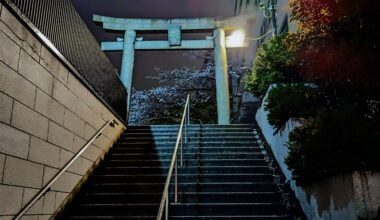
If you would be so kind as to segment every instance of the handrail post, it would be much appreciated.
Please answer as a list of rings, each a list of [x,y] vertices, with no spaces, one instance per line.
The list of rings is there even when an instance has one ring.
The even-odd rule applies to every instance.
[[[187,121],[189,125],[190,123],[190,101],[189,101],[187,109]]]
[[[183,138],[181,133],[180,146],[180,162],[182,168],[183,165]]]
[[[167,192],[165,204],[166,209],[165,207],[165,219],[168,220],[169,216],[169,192]]]
[[[187,122],[187,117],[185,117],[185,126],[184,124],[185,132],[185,143],[187,143],[187,126],[188,120]]]
[[[178,201],[178,159],[176,159],[175,162],[175,203],[179,202]]]

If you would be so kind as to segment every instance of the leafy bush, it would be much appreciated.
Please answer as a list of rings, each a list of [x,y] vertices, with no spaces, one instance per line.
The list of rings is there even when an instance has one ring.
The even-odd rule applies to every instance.
[[[301,185],[305,185],[319,180],[323,177],[327,177],[357,170],[363,170],[380,171],[380,147],[379,118],[370,120],[362,117],[356,112],[352,106],[347,105],[338,110],[334,111],[324,110],[319,111],[315,120],[303,126],[294,129],[289,136],[289,154],[286,159],[286,163],[293,174],[293,178]]]
[[[281,129],[290,118],[295,117],[300,117],[305,118],[314,117],[318,108],[323,102],[318,90],[318,89],[309,85],[301,84],[279,84],[269,92],[266,105],[264,110],[269,111],[268,118],[268,122],[277,129],[276,133]]]
[[[292,20],[297,20],[298,28],[296,33],[284,35],[274,38],[259,49],[255,60],[253,73],[245,78],[245,87],[260,97],[271,83],[292,83],[301,80],[311,82],[316,85],[318,89],[308,88],[300,86],[281,86],[272,90],[268,97],[268,103],[265,108],[269,111],[268,120],[278,131],[290,117],[309,117],[308,123],[294,130],[289,137],[289,155],[286,162],[298,183],[302,185],[314,182],[326,177],[356,170],[380,171],[380,61],[380,33],[376,28],[380,21],[376,13],[380,8],[380,1],[366,0],[360,1],[344,0],[340,1],[328,0],[291,0],[290,5],[292,13]]]
[[[264,44],[258,49],[256,57],[254,61],[253,72],[245,77],[243,80],[244,85],[246,89],[254,93],[258,97],[263,95],[266,91],[269,85],[275,83],[281,83],[294,82],[298,81],[296,76],[292,68],[294,60],[294,54],[289,51],[285,43],[285,40],[288,34],[283,34],[273,38]]]
[[[297,69],[299,74],[304,78],[314,82],[339,81],[349,81],[364,82],[380,85],[380,62],[377,61],[380,59],[380,33],[376,27],[378,27],[380,20],[376,12],[380,11],[380,1],[368,0],[353,1],[351,0],[290,0],[291,15],[291,19],[297,21],[297,33],[293,34],[290,41],[288,37],[287,45],[295,52]]]

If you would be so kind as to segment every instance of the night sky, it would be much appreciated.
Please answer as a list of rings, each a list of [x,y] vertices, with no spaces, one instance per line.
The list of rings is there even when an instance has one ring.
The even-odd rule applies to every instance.
[[[117,36],[123,36],[117,33],[110,33],[103,30],[101,26],[96,24],[92,20],[92,15],[96,14],[114,17],[127,18],[185,18],[208,17],[226,17],[234,15],[235,0],[71,0],[91,31],[99,42],[104,41],[115,41]],[[134,86],[138,89],[146,89],[157,85],[152,81],[144,77],[154,74],[154,68],[158,67],[162,69],[173,69],[180,66],[199,67],[203,60],[191,60],[187,57],[183,55],[187,51],[136,51],[134,74]],[[121,52],[112,52],[107,54],[114,66],[120,70]],[[148,35],[144,35],[144,39],[161,39],[166,37],[162,34],[156,36]],[[204,34],[188,34],[183,38],[199,38],[204,36]]]

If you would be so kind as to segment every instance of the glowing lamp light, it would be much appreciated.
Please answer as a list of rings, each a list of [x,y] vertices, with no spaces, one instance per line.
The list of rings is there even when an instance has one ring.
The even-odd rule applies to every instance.
[[[230,36],[226,37],[226,46],[230,48],[237,47],[244,47],[245,45],[244,40],[245,42],[245,34],[243,30],[237,30],[233,32],[232,33]]]

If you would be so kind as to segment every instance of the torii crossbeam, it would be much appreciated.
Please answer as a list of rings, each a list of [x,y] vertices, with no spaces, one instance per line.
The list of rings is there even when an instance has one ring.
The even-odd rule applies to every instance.
[[[235,17],[221,21],[213,18],[179,19],[131,19],[115,18],[97,15],[93,15],[93,20],[102,23],[104,29],[118,31],[124,31],[124,38],[113,42],[102,42],[101,47],[103,51],[116,51],[123,50],[120,78],[123,84],[126,88],[128,92],[127,105],[128,112],[131,94],[134,62],[134,50],[174,50],[197,49],[214,49],[215,69],[216,79],[218,124],[230,124],[230,107],[227,62],[226,46],[225,35],[225,29],[240,27],[245,25],[246,21],[253,17]],[[214,36],[203,40],[181,40],[181,30],[213,30]],[[144,41],[140,39],[136,39],[136,31],[168,31],[168,40],[160,41]]]

